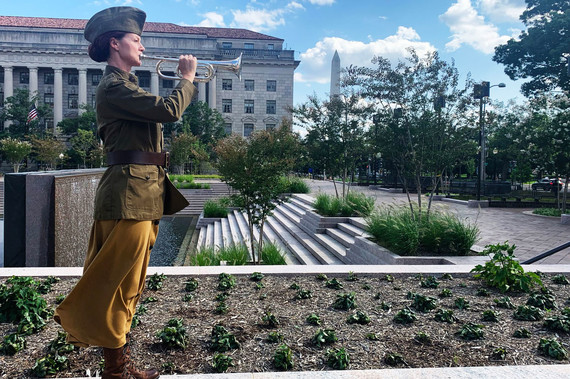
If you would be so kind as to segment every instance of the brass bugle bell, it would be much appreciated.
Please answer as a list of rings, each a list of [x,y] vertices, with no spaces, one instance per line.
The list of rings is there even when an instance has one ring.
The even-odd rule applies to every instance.
[[[223,61],[197,60],[198,61],[195,79],[196,82],[208,82],[214,78],[217,70],[221,70],[233,72],[241,82],[241,65],[242,53],[240,56],[233,60]],[[146,59],[157,60],[156,69],[158,75],[163,79],[180,80],[182,76],[178,67],[175,68],[176,76],[165,75],[161,70],[161,65],[165,62],[178,63],[179,59],[141,54],[141,59]]]

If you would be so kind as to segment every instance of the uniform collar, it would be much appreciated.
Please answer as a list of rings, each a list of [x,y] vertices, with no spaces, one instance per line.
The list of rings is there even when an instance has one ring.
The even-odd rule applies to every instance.
[[[104,75],[114,74],[119,76],[138,85],[138,78],[133,74],[120,69],[114,66],[108,65],[107,64]]]

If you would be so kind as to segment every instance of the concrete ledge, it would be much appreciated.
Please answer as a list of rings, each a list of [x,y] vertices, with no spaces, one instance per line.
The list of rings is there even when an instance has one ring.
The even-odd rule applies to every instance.
[[[489,201],[487,200],[468,200],[467,205],[470,208],[488,208],[489,206]]]
[[[450,198],[448,198],[444,197],[440,199],[442,200],[440,201],[447,202],[464,205],[468,205],[468,202],[469,201]]]
[[[562,214],[561,217],[561,224],[569,225],[570,223],[570,214]]]

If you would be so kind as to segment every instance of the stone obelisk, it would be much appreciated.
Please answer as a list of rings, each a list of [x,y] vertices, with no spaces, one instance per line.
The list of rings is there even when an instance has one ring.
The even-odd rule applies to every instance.
[[[340,95],[340,58],[336,49],[331,64],[331,69],[330,92],[330,97],[332,98]]]

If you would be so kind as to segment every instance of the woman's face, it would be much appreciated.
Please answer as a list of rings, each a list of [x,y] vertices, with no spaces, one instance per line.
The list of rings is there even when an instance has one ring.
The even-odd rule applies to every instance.
[[[141,38],[139,35],[132,33],[126,33],[121,40],[116,40],[116,48],[122,61],[129,66],[140,66],[141,64],[140,56],[145,50],[141,42]]]

